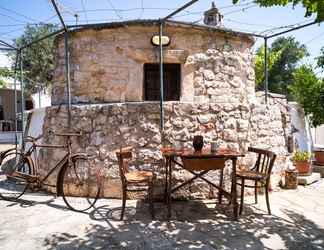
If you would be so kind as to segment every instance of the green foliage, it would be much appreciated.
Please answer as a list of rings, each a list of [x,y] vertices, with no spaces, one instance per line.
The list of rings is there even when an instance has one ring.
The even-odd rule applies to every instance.
[[[13,72],[9,69],[5,67],[1,67],[0,70],[0,88],[2,88],[6,87],[6,83],[4,79],[6,78],[13,77]]]
[[[324,89],[324,83],[323,79],[318,79],[312,68],[304,65],[295,71],[294,75],[294,84],[289,87],[290,90],[297,102],[304,108],[305,114],[309,116],[312,126],[316,127],[324,123],[324,105],[323,101]]]
[[[269,71],[269,83],[268,85],[271,92],[287,95],[290,100],[291,96],[289,95],[288,88],[289,85],[293,84],[294,81],[293,74],[297,67],[299,61],[309,54],[308,53],[305,45],[301,44],[292,37],[279,37],[274,41],[269,49],[270,53],[280,53],[280,54],[274,63]]]
[[[301,3],[306,10],[305,13],[305,17],[309,17],[315,14],[317,15],[316,20],[319,21],[323,21],[324,19],[324,1],[322,0],[255,0],[256,3],[263,7],[280,6],[287,6],[287,5],[292,3],[293,7]],[[233,0],[234,5],[235,4],[237,3],[241,0]]]
[[[268,50],[268,87],[271,92],[287,95],[288,99],[292,99],[288,90],[288,86],[294,83],[293,74],[297,67],[298,63],[303,58],[308,55],[308,53],[305,45],[301,44],[292,37],[278,37],[272,44]],[[262,89],[264,85],[264,46],[261,46],[257,51],[255,65],[256,85],[258,89]]]
[[[312,156],[313,155],[309,152],[305,151],[295,151],[292,157],[292,159],[294,162],[303,161],[309,161]]]
[[[317,63],[317,67],[322,68],[324,71],[324,47],[322,47],[320,51],[320,54],[317,58],[316,56]]]
[[[24,49],[22,52],[23,60],[23,66],[25,81],[25,87],[29,93],[34,93],[41,88],[45,88],[50,86],[51,82],[52,74],[54,67],[54,37],[52,36]],[[16,47],[22,47],[57,30],[57,26],[50,24],[40,24],[36,26],[27,25],[25,28],[24,34],[15,40]],[[15,57],[15,53],[10,56]]]
[[[261,46],[257,51],[257,53],[255,59],[255,74],[256,86],[258,89],[262,89],[264,85],[264,70],[265,64],[264,66],[265,51],[264,46]],[[281,51],[271,52],[268,50],[267,56],[268,60],[267,65],[268,63],[268,69],[271,70],[274,64],[277,62],[281,55]]]

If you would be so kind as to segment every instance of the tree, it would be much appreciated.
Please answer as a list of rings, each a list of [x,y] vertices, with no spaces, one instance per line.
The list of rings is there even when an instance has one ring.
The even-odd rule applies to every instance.
[[[294,97],[299,104],[304,108],[305,114],[309,116],[310,120],[312,126],[316,127],[324,123],[324,106],[323,99],[324,83],[323,79],[318,79],[312,68],[309,66],[304,65],[295,71],[293,75],[294,79],[294,83],[289,88]]]
[[[259,47],[256,54],[255,63],[255,77],[256,85],[257,89],[263,89],[264,83],[264,74],[265,64],[264,66],[265,59],[264,61],[265,55],[265,51],[264,46],[260,46],[262,47]],[[271,52],[268,50],[267,56],[268,60],[267,64],[268,70],[271,70],[273,66],[278,60],[280,58],[281,52],[282,51]]]
[[[54,37],[52,36],[22,50],[23,62],[23,67],[25,80],[24,81],[26,90],[30,93],[35,93],[41,87],[42,89],[50,87],[53,69],[54,69]],[[43,37],[56,31],[58,27],[56,25],[48,24],[40,24],[36,26],[27,25],[23,34],[18,38],[14,41],[17,47],[21,47],[25,46],[35,40]],[[16,54],[11,54],[12,58],[16,56]]]
[[[288,86],[292,84],[294,80],[293,74],[297,67],[298,63],[303,58],[308,55],[308,53],[305,45],[301,44],[292,37],[278,37],[272,44],[270,50],[269,48],[270,53],[276,53],[281,52],[277,59],[274,63],[269,71],[269,90],[273,92],[287,95],[289,99],[290,98],[288,90]]]
[[[293,7],[301,3],[306,10],[305,13],[305,17],[309,17],[315,14],[317,15],[316,20],[317,21],[324,21],[324,1],[322,0],[255,0],[256,3],[263,7],[280,6],[287,6],[287,5],[292,3]],[[234,5],[235,4],[237,3],[241,0],[233,0]]]
[[[13,77],[13,72],[8,68],[4,67],[0,67],[0,88],[4,88],[6,87],[6,83],[5,79],[8,78]]]
[[[317,66],[318,68],[322,68],[324,71],[324,47],[322,47],[320,51],[320,55],[317,57],[316,58],[317,62]]]

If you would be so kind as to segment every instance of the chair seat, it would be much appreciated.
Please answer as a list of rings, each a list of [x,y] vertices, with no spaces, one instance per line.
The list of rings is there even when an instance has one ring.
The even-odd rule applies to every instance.
[[[255,171],[249,170],[239,170],[241,171],[237,171],[237,176],[243,178],[253,180],[264,180],[266,179],[266,175]]]
[[[144,182],[148,182],[152,180],[153,178],[153,173],[148,171],[135,171],[133,172],[125,173],[125,177],[128,183],[129,182],[137,183]]]

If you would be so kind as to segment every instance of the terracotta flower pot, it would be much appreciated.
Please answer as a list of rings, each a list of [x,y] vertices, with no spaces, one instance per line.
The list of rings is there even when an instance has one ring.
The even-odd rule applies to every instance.
[[[299,174],[308,174],[310,171],[311,166],[309,161],[298,161],[294,162],[294,164]]]
[[[314,154],[315,156],[316,162],[322,165],[324,165],[324,150],[314,150]]]

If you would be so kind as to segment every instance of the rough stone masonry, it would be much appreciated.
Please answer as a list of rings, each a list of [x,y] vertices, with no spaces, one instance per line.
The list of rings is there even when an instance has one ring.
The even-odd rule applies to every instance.
[[[74,104],[72,108],[72,130],[83,131],[85,136],[73,141],[73,152],[85,152],[96,157],[91,160],[91,165],[105,169],[105,186],[102,195],[106,197],[120,197],[121,188],[117,162],[114,152],[121,146],[133,146],[135,158],[131,166],[135,169],[149,169],[153,166],[158,174],[156,195],[161,194],[163,189],[163,169],[160,150],[162,143],[173,144],[176,140],[190,147],[194,135],[203,134],[206,144],[213,140],[222,141],[222,146],[246,153],[249,146],[259,147],[273,150],[278,156],[271,185],[275,186],[288,158],[287,145],[287,138],[290,133],[290,120],[287,102],[282,96],[270,95],[268,106],[264,102],[264,93],[255,93],[255,87],[252,50],[253,40],[245,35],[231,31],[168,22],[165,31],[172,41],[169,47],[165,48],[164,59],[165,63],[180,63],[182,76],[180,100],[165,102],[163,108],[165,112],[165,126],[164,137],[166,141],[162,142],[160,126],[160,103],[144,101],[143,92],[143,63],[158,63],[158,51],[150,42],[151,36],[157,33],[158,27],[154,21],[150,24],[146,22],[142,24],[115,25],[99,29],[85,29],[74,31],[70,38],[71,58],[72,99]],[[48,134],[48,129],[59,131],[68,130],[67,123],[66,91],[64,77],[64,53],[63,40],[60,36],[56,41],[56,65],[53,92],[53,104],[64,104],[47,108],[43,128],[45,143],[59,143],[62,138],[53,137]],[[178,192],[178,197],[203,198],[210,196],[213,190],[205,183],[197,180],[194,184]],[[42,149],[40,155],[41,169],[45,172],[64,152]],[[190,174],[178,168],[173,177],[175,182],[190,178]],[[238,162],[240,166],[253,164],[253,155],[249,154]],[[217,180],[219,173],[209,173],[208,179]],[[230,178],[229,167],[225,177]]]

